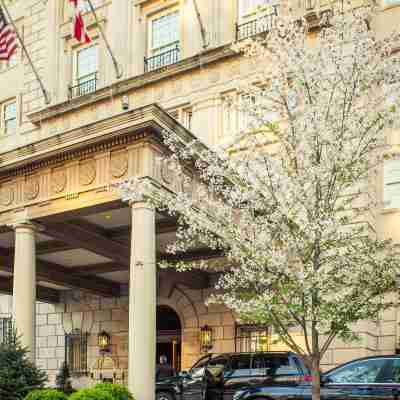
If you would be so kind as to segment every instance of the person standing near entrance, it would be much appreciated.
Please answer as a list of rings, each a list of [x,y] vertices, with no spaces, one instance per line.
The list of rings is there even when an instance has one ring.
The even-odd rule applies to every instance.
[[[156,367],[156,380],[160,380],[165,378],[174,377],[176,374],[174,368],[170,365],[168,364],[168,360],[166,356],[165,355],[161,355],[159,361],[159,362]]]

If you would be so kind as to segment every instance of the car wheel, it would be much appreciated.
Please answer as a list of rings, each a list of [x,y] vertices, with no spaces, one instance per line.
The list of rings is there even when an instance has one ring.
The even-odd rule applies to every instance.
[[[175,396],[170,393],[166,392],[160,392],[156,394],[156,400],[175,400]]]

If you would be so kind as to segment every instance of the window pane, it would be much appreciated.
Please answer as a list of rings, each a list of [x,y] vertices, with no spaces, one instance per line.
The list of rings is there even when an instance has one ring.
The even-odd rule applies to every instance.
[[[374,383],[382,368],[385,363],[385,359],[373,359],[369,360],[352,363],[352,364],[339,369],[328,376],[330,382],[335,383]]]
[[[79,80],[86,77],[92,75],[97,72],[98,66],[98,55],[97,46],[90,46],[79,51],[77,58],[77,79]],[[93,79],[93,76],[89,77]]]
[[[235,377],[250,376],[251,372],[251,356],[249,355],[243,354],[239,356],[233,356],[231,360],[231,366],[232,372],[231,377]]]
[[[239,3],[240,16],[243,17],[248,15],[253,12],[257,11],[257,7],[261,7],[272,3],[272,1],[270,0],[239,0],[240,4]]]
[[[87,0],[82,0],[78,2],[78,6],[81,12],[87,12],[91,10],[91,9]],[[92,0],[93,7],[96,8],[101,5],[101,1],[103,0]]]
[[[387,373],[382,376],[379,377],[378,380],[381,384],[383,382],[396,383],[400,384],[400,359],[391,359],[390,362],[390,368],[385,368],[387,371],[388,369]]]
[[[16,104],[14,101],[13,103],[7,104],[4,109],[4,116],[5,120],[13,119],[16,118]]]
[[[4,106],[3,115],[3,119],[4,129],[5,133],[12,133],[16,131],[17,122],[16,117],[17,110],[16,107],[16,103],[14,102],[12,103],[7,104]]]
[[[152,31],[151,46],[153,51],[167,51],[172,49],[176,47],[179,42],[179,11],[169,14],[163,16],[152,21]]]

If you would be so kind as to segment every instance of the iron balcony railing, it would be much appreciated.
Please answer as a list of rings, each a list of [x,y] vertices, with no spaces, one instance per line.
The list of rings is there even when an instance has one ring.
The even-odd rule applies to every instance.
[[[278,5],[273,5],[273,11],[270,13],[245,23],[237,24],[236,35],[236,40],[238,41],[243,40],[262,33],[267,33],[276,27],[276,21],[278,14]]]
[[[11,318],[0,318],[0,344],[8,342],[12,335],[12,323]]]
[[[71,99],[77,97],[78,97],[92,93],[96,91],[97,89],[98,78],[98,74],[97,72],[80,79],[82,81],[77,84],[77,85],[69,87],[69,98]]]
[[[145,57],[144,60],[145,72],[149,72],[157,69],[163,67],[174,64],[178,62],[180,58],[180,49],[178,44],[176,47],[164,52],[151,57]]]

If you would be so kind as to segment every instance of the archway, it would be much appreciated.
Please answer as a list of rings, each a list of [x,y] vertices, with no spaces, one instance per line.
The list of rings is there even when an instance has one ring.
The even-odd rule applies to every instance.
[[[182,336],[181,338],[182,328],[179,316],[171,307],[164,305],[159,305],[157,308],[157,316],[156,320],[157,328],[157,346],[156,348],[157,362],[162,354],[167,357],[169,363],[173,366],[176,371],[180,371],[181,367],[181,346]]]

